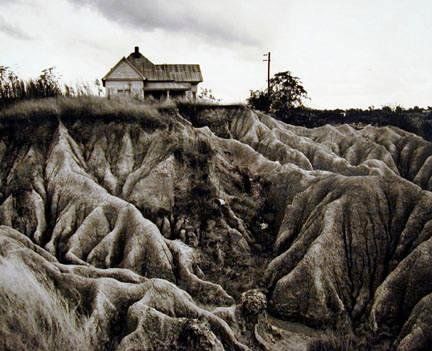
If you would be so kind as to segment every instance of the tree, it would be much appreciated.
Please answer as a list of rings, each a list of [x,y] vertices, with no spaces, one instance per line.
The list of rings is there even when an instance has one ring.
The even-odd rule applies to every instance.
[[[290,71],[276,73],[270,80],[270,92],[257,90],[250,92],[250,97],[247,99],[248,105],[255,109],[275,114],[278,117],[286,116],[287,112],[294,108],[303,107],[303,100],[307,98],[307,92],[303,86],[299,78],[292,75]]]
[[[261,111],[268,112],[270,111],[271,100],[269,98],[267,91],[262,91],[258,90],[252,91],[251,89],[250,93],[250,97],[247,100],[248,105],[254,109]]]

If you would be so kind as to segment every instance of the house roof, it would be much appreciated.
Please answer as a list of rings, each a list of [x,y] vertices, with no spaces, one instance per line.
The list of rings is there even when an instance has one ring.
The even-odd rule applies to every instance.
[[[139,52],[133,52],[127,57],[128,61],[132,63],[135,67],[142,69],[147,68],[151,68],[155,66],[154,64]]]
[[[200,66],[196,64],[163,64],[159,65],[155,65],[151,68],[146,68],[141,71],[148,81],[163,81],[186,82],[200,82],[203,80],[200,68]]]
[[[102,79],[103,82],[113,73],[120,64],[124,62],[129,66],[138,74],[140,78],[145,79],[145,78],[140,70],[137,69],[129,60],[124,57],[121,59],[120,59],[118,63],[109,70],[109,71]]]
[[[113,72],[120,63],[124,61],[128,63],[136,71],[143,77],[143,80],[158,82],[179,82],[198,83],[203,81],[202,73],[198,64],[154,64],[139,52],[137,47],[134,52],[127,57],[122,59],[106,74],[102,80],[105,81],[109,75]]]

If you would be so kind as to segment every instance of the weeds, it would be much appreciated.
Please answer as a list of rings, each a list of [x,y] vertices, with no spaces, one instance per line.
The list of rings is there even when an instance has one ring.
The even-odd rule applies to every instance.
[[[87,84],[78,85],[75,89],[69,85],[60,83],[60,79],[56,74],[53,67],[42,70],[42,71],[38,78],[26,80],[21,79],[11,70],[8,67],[0,66],[0,107],[4,107],[19,101],[52,97],[65,96],[78,96],[91,95],[91,87]]]
[[[48,350],[70,350],[72,346],[74,350],[91,350],[90,340],[84,327],[84,322],[50,283],[37,278],[35,274],[23,263],[15,259],[2,259],[0,261],[0,350]]]
[[[348,335],[349,336],[343,335],[337,335],[334,333],[329,333],[321,337],[316,338],[311,341],[308,346],[308,351],[351,351],[355,349],[354,340],[352,336]]]

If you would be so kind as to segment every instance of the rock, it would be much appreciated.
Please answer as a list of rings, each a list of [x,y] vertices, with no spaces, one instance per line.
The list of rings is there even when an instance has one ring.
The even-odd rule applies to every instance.
[[[267,308],[267,301],[266,297],[264,293],[256,289],[252,289],[242,293],[240,301],[240,307],[242,315],[245,319],[249,319],[256,320],[258,316],[265,312]]]
[[[170,222],[166,216],[162,218],[164,219],[163,220],[161,226],[161,233],[163,234],[165,238],[171,238],[172,233],[171,230],[171,226]]]
[[[184,324],[182,332],[180,336],[181,339],[180,344],[185,347],[186,350],[207,351],[223,351],[224,347],[216,337],[211,331],[206,323],[200,322],[197,320],[189,320]]]
[[[198,247],[199,241],[198,243],[198,239],[194,232],[190,231],[189,230],[186,234],[186,242],[189,246],[194,247]]]
[[[219,198],[217,199],[216,200],[220,206],[224,206],[225,204],[225,200]]]
[[[185,229],[181,229],[180,232],[179,237],[181,241],[186,242],[186,231]]]

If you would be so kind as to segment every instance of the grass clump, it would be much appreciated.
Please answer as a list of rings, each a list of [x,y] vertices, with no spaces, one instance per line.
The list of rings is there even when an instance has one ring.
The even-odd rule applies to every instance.
[[[23,263],[15,259],[1,258],[0,263],[0,350],[31,350],[35,351],[62,350],[90,350],[94,349],[91,345],[89,336],[84,327],[85,320],[81,319],[75,311],[48,281],[42,281]]]
[[[318,338],[314,338],[308,345],[308,351],[351,351],[355,349],[354,339],[350,336],[345,336],[341,335],[341,336],[331,333]]]
[[[350,351],[354,350],[361,351],[368,351],[373,350],[380,351],[389,350],[390,346],[386,340],[379,340],[376,336],[370,335],[356,335],[352,333],[345,334],[334,331],[326,331],[323,335],[313,338],[308,344],[307,351]]]

